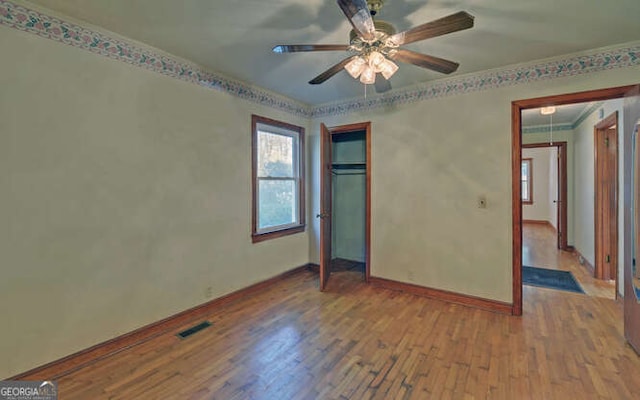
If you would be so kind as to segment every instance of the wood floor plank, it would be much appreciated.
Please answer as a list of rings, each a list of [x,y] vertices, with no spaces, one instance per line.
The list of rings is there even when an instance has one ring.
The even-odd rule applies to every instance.
[[[213,325],[182,341],[171,332],[111,356],[59,379],[60,398],[67,399],[355,399],[543,399],[590,398],[632,399],[640,392],[640,359],[626,343],[623,334],[621,305],[595,289],[586,295],[524,286],[524,316],[513,317],[369,286],[362,282],[361,271],[346,270],[333,274],[327,292],[318,292],[316,274],[305,270],[247,298],[225,305],[207,317]],[[561,262],[555,268],[572,270],[585,288],[588,274],[580,275],[576,260],[544,250],[546,258]],[[529,240],[529,254],[535,258],[535,240]]]
[[[586,293],[591,296],[602,297],[610,299],[615,299],[615,283],[612,281],[600,280],[594,278],[592,274],[585,265],[581,265],[578,255],[572,252],[562,251],[557,251],[557,233],[550,225],[530,223],[523,223],[523,265],[551,269],[558,269],[572,272],[575,278]]]

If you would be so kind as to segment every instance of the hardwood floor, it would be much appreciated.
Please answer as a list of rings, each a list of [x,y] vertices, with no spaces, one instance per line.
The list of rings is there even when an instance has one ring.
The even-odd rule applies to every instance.
[[[428,399],[633,399],[640,391],[640,359],[623,339],[621,307],[612,300],[559,291],[524,287],[524,317],[514,317],[428,299],[363,284],[359,272],[347,271],[332,273],[327,292],[318,292],[318,274],[305,271],[289,277],[257,294],[224,306],[207,318],[214,325],[182,341],[171,332],[102,360],[58,380],[61,399]]]
[[[551,226],[538,224],[523,223],[523,265],[551,269],[556,269],[570,271],[583,289],[587,295],[615,299],[615,282],[595,279],[589,270],[584,266],[579,263],[578,257],[575,253],[557,250],[557,243],[556,232]]]
[[[363,275],[365,272],[366,267],[364,262],[360,262],[356,261],[339,258],[335,258],[331,260],[331,271],[337,272],[342,271],[352,271],[361,272]]]

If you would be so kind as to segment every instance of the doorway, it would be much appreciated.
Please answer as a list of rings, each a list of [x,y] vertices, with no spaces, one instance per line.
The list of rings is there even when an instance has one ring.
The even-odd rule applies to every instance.
[[[545,222],[553,228],[555,232],[557,249],[562,250],[569,250],[568,241],[567,194],[567,141],[559,142],[531,143],[521,145],[523,150],[527,149],[532,151],[539,150],[549,150],[543,154],[542,160],[536,160],[548,164],[541,169],[547,174],[539,181],[545,184],[553,184],[548,186],[542,191],[544,195],[540,202],[545,203],[546,206],[542,212],[542,218],[540,211],[532,212],[530,217],[524,209],[523,212],[523,221],[538,223]],[[533,197],[533,193],[531,193],[529,204],[534,205]],[[536,168],[536,163],[530,163],[531,168]],[[537,177],[533,173],[532,177]],[[523,160],[527,157],[523,156]]]
[[[370,277],[371,155],[371,122],[366,122],[329,128],[321,124],[321,183],[320,214],[316,215],[321,219],[320,228],[320,291],[326,290],[332,272],[345,271],[361,272],[362,279],[368,282]]]
[[[522,144],[522,203],[523,211],[522,230],[523,234],[522,251],[522,262],[527,272],[542,271],[537,269],[566,271],[571,255],[568,251],[567,216],[567,141],[547,141]],[[533,135],[536,139],[540,140],[540,135]],[[527,141],[532,141],[527,137]]]
[[[634,90],[638,92],[638,85],[596,90],[577,93],[522,100],[512,102],[512,228],[513,240],[512,253],[513,257],[512,284],[513,301],[512,308],[512,315],[522,315],[522,253],[523,231],[522,226],[521,179],[522,157],[521,153],[522,141],[522,110],[538,108],[554,105],[561,105],[586,102],[599,101],[622,98],[632,95]],[[625,265],[627,264],[628,252],[625,244]],[[625,222],[627,217],[625,214]]]

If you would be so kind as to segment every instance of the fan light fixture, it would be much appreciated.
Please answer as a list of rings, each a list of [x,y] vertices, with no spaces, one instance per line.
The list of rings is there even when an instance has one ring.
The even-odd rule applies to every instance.
[[[547,106],[549,107],[544,107],[540,109],[541,116],[542,115],[551,115],[555,113],[556,111],[556,107],[554,106]]]
[[[376,73],[381,73],[387,81],[398,70],[398,66],[383,55],[377,51],[373,51],[368,54],[363,56],[356,56],[343,67],[354,79],[360,78],[360,81],[364,84],[375,84]]]
[[[366,85],[367,84],[374,84],[375,82],[376,73],[374,69],[370,66],[369,65],[365,65],[363,70],[360,76],[360,82],[361,82]]]
[[[353,28],[350,32],[348,44],[294,44],[273,46],[272,51],[279,54],[285,53],[331,51],[348,51],[352,54],[310,80],[308,84],[317,85],[323,83],[344,69],[355,79],[359,79],[365,86],[366,97],[366,85],[374,84],[378,93],[383,93],[391,89],[389,80],[398,69],[396,62],[406,63],[444,74],[451,74],[458,69],[459,63],[402,48],[404,45],[471,28],[474,24],[474,17],[466,12],[462,11],[422,24],[398,33],[392,24],[378,19],[373,19],[380,11],[386,0],[337,0],[338,5]],[[376,79],[379,73],[386,79]]]
[[[363,71],[365,67],[366,63],[365,59],[359,56],[357,56],[347,63],[344,68],[355,80],[360,76]]]

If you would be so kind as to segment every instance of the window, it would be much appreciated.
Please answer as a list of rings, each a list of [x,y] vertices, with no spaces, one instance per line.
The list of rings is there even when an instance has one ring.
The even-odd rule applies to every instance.
[[[522,187],[521,191],[522,195],[522,202],[525,204],[533,204],[532,170],[532,158],[522,158],[521,175],[521,183]]]
[[[258,116],[252,115],[252,175],[253,189],[252,220],[252,239],[254,243],[273,238],[304,231],[305,227],[304,170],[304,128]]]

